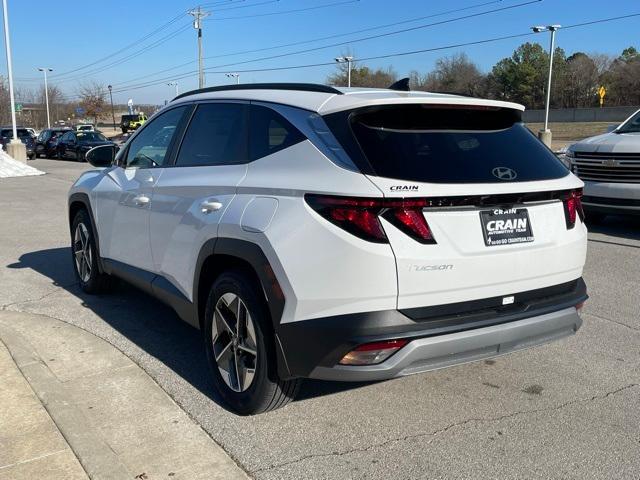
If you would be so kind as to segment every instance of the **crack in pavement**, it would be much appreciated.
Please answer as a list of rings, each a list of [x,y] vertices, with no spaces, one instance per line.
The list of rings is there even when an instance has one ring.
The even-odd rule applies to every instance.
[[[365,452],[386,446],[390,444],[423,437],[435,437],[447,432],[452,429],[464,426],[471,423],[490,422],[497,422],[506,419],[522,415],[551,411],[556,411],[576,404],[585,403],[597,400],[602,400],[614,395],[632,388],[639,387],[640,384],[633,383],[599,395],[593,395],[592,397],[569,401],[556,406],[527,410],[513,412],[509,414],[488,418],[472,418],[450,424],[440,429],[431,432],[414,434],[396,438],[389,439],[383,442],[365,447],[350,449],[345,451],[320,454],[310,454],[290,461],[271,465],[251,472],[255,474],[289,466],[298,463],[314,458],[333,457],[338,457],[347,455],[358,452]],[[434,440],[433,438],[426,443],[430,444]]]
[[[37,302],[42,300],[62,290],[78,285],[78,281],[72,283],[63,285],[56,285],[53,290],[39,297],[33,299],[29,299],[12,302],[6,304],[0,305],[0,311],[7,310],[11,307],[17,306],[29,303]]]
[[[585,315],[591,316],[595,318],[610,322],[630,329],[636,331],[640,331],[640,328],[635,327],[622,322],[619,322],[615,320],[591,313],[585,313]]]

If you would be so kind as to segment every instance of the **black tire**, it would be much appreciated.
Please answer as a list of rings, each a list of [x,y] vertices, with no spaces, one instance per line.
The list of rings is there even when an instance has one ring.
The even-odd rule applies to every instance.
[[[266,303],[252,275],[240,270],[231,270],[220,275],[211,287],[206,306],[204,336],[207,357],[212,373],[214,386],[230,409],[241,415],[249,415],[262,413],[282,407],[293,400],[299,389],[300,379],[284,381],[278,378],[275,351],[275,341]],[[244,339],[237,343],[255,347],[256,355],[247,354],[231,340],[227,342],[220,340],[225,332],[218,335],[215,347],[212,335],[215,321],[218,326],[215,330],[220,331],[220,315],[214,320],[214,312],[219,302],[224,302],[223,297],[236,297],[246,306],[246,321],[252,323],[253,341],[249,342],[248,323],[242,328],[245,332]],[[240,375],[236,375],[236,382],[232,382],[232,368],[224,380],[214,350],[217,350],[222,365],[226,365],[220,352],[226,350],[231,362],[235,358],[235,365],[242,364],[240,369],[253,366],[255,371],[252,379],[246,387],[241,385]],[[230,346],[226,349],[220,347],[226,343]],[[236,390],[230,386],[235,383]],[[227,304],[223,303],[221,309]],[[238,338],[243,338],[241,333]],[[243,316],[239,314],[236,318]]]
[[[105,273],[99,271],[98,256],[92,223],[86,210],[80,209],[76,214],[72,223],[71,230],[71,256],[74,272],[81,288],[85,293],[94,294],[105,292],[110,290],[115,282],[114,278]],[[78,228],[82,232],[86,232],[87,236],[85,241],[81,240],[78,236],[83,237],[83,233],[78,233]],[[79,250],[83,250],[83,254],[79,254]],[[87,247],[82,248],[83,244]],[[81,259],[77,258],[82,255]]]

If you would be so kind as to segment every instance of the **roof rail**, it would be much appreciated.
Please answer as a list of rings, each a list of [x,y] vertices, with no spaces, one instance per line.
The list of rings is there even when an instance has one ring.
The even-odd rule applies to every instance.
[[[249,83],[247,84],[237,84],[209,87],[189,91],[176,96],[174,100],[197,94],[203,93],[223,91],[244,90],[253,90],[257,89],[264,90],[287,90],[313,92],[336,94],[342,95],[342,92],[333,87],[325,85],[308,83]]]

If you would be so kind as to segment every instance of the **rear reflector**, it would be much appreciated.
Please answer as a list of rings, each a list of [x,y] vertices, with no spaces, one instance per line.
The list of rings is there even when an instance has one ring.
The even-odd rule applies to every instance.
[[[567,197],[563,199],[564,210],[567,229],[572,229],[575,225],[578,215],[583,222],[584,220],[584,213],[582,205],[582,195],[583,197],[582,189],[579,189],[570,191]]]
[[[381,363],[407,344],[409,340],[399,339],[394,340],[389,340],[364,344],[351,351],[344,356],[339,363],[343,365],[369,365]]]
[[[436,243],[422,210],[429,205],[428,199],[395,199],[344,197],[310,194],[306,194],[304,199],[314,210],[327,220],[341,228],[358,237],[375,243],[388,243],[388,239],[380,221],[380,217],[384,218],[406,234],[422,244]]]

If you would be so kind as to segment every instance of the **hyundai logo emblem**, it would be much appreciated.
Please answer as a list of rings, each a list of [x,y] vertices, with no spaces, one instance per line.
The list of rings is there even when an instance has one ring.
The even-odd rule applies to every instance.
[[[492,174],[497,178],[501,180],[514,180],[517,176],[517,172],[512,169],[505,167],[497,167],[492,170]]]

